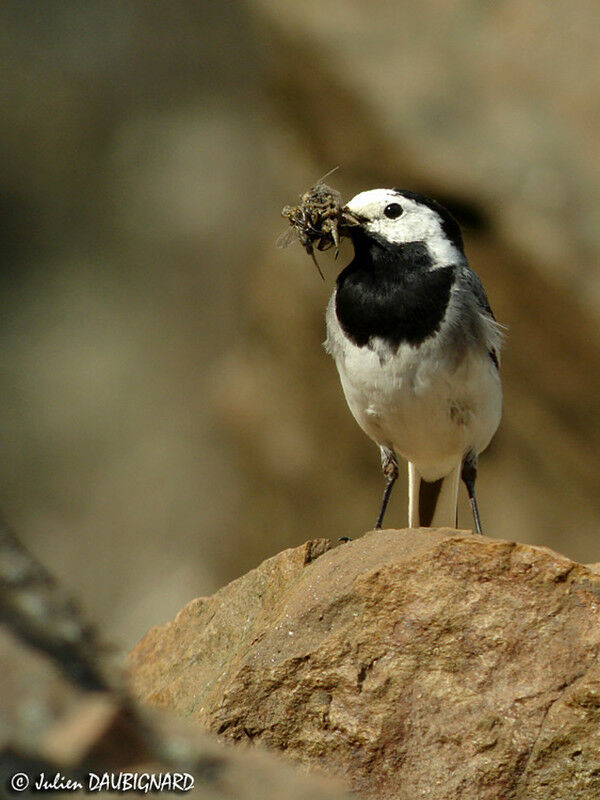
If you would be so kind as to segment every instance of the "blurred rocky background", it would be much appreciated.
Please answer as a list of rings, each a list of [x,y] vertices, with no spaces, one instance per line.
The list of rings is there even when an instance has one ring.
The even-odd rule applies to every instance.
[[[479,493],[486,534],[548,545],[580,561],[599,561],[600,346],[599,106],[598,5],[591,0],[560,4],[503,0],[494,4],[339,0],[151,3],[103,0],[22,3],[9,0],[0,9],[2,108],[0,180],[2,411],[0,418],[0,508],[31,548],[122,647],[129,647],[154,623],[169,619],[189,598],[206,594],[275,553],[316,536],[358,536],[374,524],[382,488],[378,452],[350,418],[333,366],[322,349],[324,307],[338,271],[351,255],[321,256],[325,285],[300,247],[276,250],[281,208],[335,165],[341,168],[329,181],[347,197],[367,187],[398,186],[428,192],[449,206],[463,223],[471,265],[483,276],[497,318],[508,326],[503,366],[505,409],[502,427],[481,463]],[[390,527],[406,524],[405,488],[398,486],[388,514]],[[460,522],[472,524],[463,500]]]

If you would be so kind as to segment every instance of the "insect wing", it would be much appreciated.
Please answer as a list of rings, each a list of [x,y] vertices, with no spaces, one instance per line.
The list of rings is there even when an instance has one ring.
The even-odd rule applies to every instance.
[[[279,248],[285,248],[291,244],[295,241],[299,240],[299,234],[297,228],[289,228],[284,231],[276,240],[276,246]]]

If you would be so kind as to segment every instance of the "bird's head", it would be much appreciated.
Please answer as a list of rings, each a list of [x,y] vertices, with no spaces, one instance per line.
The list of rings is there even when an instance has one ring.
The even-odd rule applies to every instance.
[[[365,237],[384,247],[392,248],[415,242],[424,243],[435,261],[448,263],[464,256],[462,235],[458,224],[449,212],[434,200],[415,192],[393,189],[375,189],[359,193],[349,201],[342,211],[343,222],[356,246]]]

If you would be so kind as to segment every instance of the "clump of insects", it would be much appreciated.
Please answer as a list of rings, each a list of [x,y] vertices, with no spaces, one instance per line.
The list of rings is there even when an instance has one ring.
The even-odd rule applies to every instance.
[[[299,204],[295,206],[285,206],[282,211],[283,218],[287,219],[292,228],[280,236],[277,243],[279,247],[285,247],[295,240],[299,240],[306,251],[312,258],[320,275],[324,278],[314,252],[315,246],[320,251],[325,251],[335,246],[337,255],[339,250],[340,234],[340,228],[342,224],[342,202],[340,193],[323,182],[333,170],[328,173],[302,195]]]

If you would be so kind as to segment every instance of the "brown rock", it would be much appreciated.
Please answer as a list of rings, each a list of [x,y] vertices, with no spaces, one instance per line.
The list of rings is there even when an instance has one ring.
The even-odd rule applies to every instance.
[[[0,697],[0,798],[18,796],[13,792],[6,793],[11,777],[17,773],[25,773],[32,787],[42,773],[50,783],[58,773],[65,780],[80,781],[85,787],[91,771],[97,775],[125,773],[192,774],[195,787],[184,796],[192,800],[349,800],[348,794],[340,784],[321,777],[303,775],[270,753],[232,748],[193,726],[164,713],[138,713],[124,696],[85,691],[73,685],[47,656],[22,643],[8,631],[0,631],[0,674],[2,678]],[[102,792],[103,799],[116,800],[123,794]],[[81,796],[81,792],[66,792],[59,797]],[[25,791],[20,796],[30,798],[38,795]]]
[[[43,781],[48,789],[103,791],[107,799],[119,797],[119,792],[106,794],[112,779],[130,781],[120,786],[121,791],[134,791],[133,782],[142,793],[149,789],[149,774],[159,774],[162,789],[184,789],[191,800],[343,800],[348,797],[344,787],[322,777],[305,776],[267,752],[243,752],[172,716],[140,709],[124,690],[121,672],[108,667],[106,648],[99,634],[90,627],[78,607],[41,563],[28,552],[13,531],[0,523],[0,675],[3,681],[0,696],[0,797],[6,797],[5,789],[20,791],[23,798],[34,796],[28,789]],[[263,572],[269,583],[263,594],[268,601],[270,590],[279,590],[306,564],[323,552],[329,542],[317,540],[295,551],[292,558],[273,559],[273,570]],[[257,595],[261,590],[260,580],[252,586]]]
[[[319,544],[320,557],[304,565],[315,543],[279,554],[208,599],[194,600],[167,626],[152,629],[130,655],[131,684],[136,695],[150,703],[170,707],[232,740],[260,742],[322,771],[346,776],[365,797],[439,800],[501,798],[591,800],[600,796],[600,670],[596,664],[600,647],[600,576],[547,549],[444,530],[374,532],[333,550]]]

